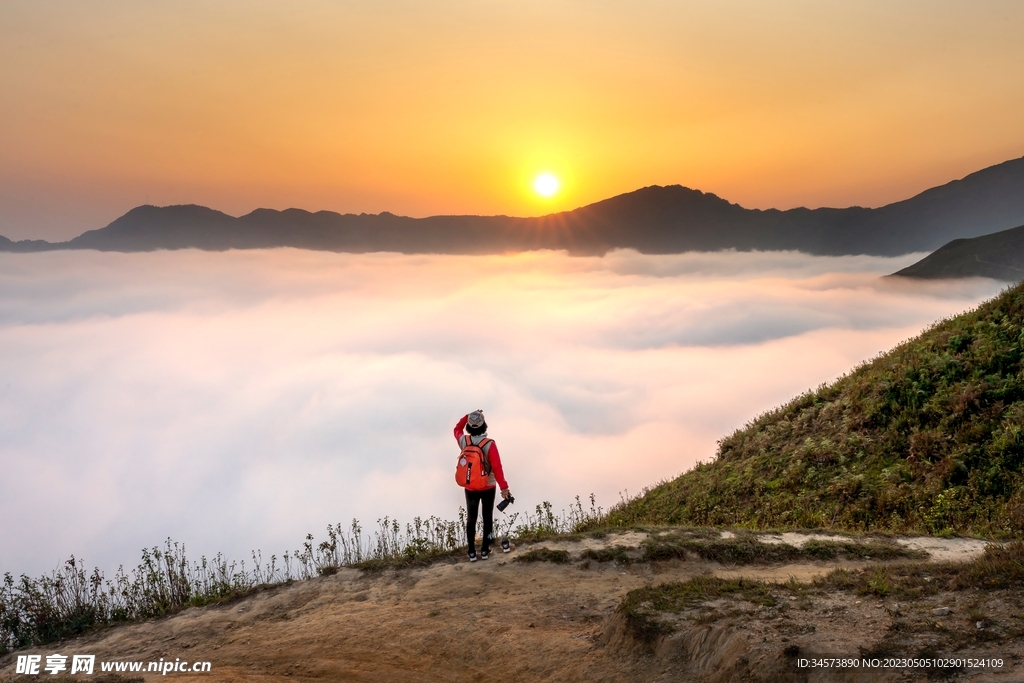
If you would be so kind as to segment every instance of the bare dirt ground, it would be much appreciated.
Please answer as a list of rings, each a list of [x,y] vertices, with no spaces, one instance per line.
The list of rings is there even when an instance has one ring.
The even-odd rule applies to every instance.
[[[780,662],[795,655],[881,653],[896,631],[913,626],[915,647],[927,649],[934,634],[959,629],[971,637],[959,640],[960,653],[1004,658],[1004,668],[952,672],[953,680],[1024,681],[1024,644],[1014,629],[1022,611],[1021,596],[1004,592],[942,595],[925,605],[906,606],[845,594],[759,613],[755,619],[723,604],[724,613],[712,622],[686,621],[674,633],[647,644],[630,635],[615,610],[625,594],[636,587],[710,574],[787,581],[791,576],[806,581],[838,567],[863,567],[867,560],[731,567],[702,561],[670,561],[651,564],[514,562],[528,547],[481,562],[442,562],[429,567],[371,573],[346,568],[335,575],[263,590],[231,604],[190,609],[163,619],[112,628],[78,639],[16,654],[94,654],[98,661],[211,661],[213,671],[203,674],[168,673],[176,681],[366,681],[609,681],[777,681],[929,680],[936,672],[909,674],[877,669],[868,675],[815,669],[786,673]],[[903,545],[927,551],[934,559],[970,559],[984,552],[984,543],[972,539],[898,539]],[[633,532],[596,539],[539,543],[534,546],[568,550],[575,559],[586,548],[597,549],[612,544],[636,547],[646,534]],[[0,681],[59,680],[59,675],[15,676],[15,655],[0,659]],[[761,539],[798,545],[809,538],[804,535],[785,534]],[[160,674],[145,673],[117,680],[160,680]],[[950,612],[936,617],[930,610],[948,606]],[[73,680],[101,679],[98,669],[95,676],[76,675]],[[912,656],[910,652],[888,652],[890,656]]]

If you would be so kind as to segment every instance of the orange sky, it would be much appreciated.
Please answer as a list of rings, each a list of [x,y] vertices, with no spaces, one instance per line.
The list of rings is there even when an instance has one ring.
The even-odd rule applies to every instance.
[[[262,206],[409,214],[468,213],[533,215],[574,207],[646,185],[679,183],[713,192],[749,207],[880,205],[1024,153],[1024,4],[1017,2],[833,2],[554,0],[247,2],[7,2],[0,9],[0,235],[64,239],[105,224],[137,204],[201,203],[237,215]],[[543,170],[559,176],[563,190],[544,201],[531,190],[532,179]]]

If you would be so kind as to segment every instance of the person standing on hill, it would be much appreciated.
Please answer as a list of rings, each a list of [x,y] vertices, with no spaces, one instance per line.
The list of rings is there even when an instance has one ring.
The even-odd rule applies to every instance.
[[[494,441],[487,437],[487,427],[482,410],[476,410],[462,417],[454,428],[454,436],[463,452],[469,446],[480,446],[485,460],[489,465],[488,479],[481,490],[471,490],[468,486],[465,491],[467,514],[467,527],[468,553],[471,563],[476,561],[475,533],[478,516],[478,508],[482,503],[483,513],[483,538],[480,559],[488,559],[493,538],[493,511],[496,487],[500,486],[502,499],[508,499],[512,497],[505,479],[498,449]],[[502,550],[509,553],[508,541],[502,540]]]

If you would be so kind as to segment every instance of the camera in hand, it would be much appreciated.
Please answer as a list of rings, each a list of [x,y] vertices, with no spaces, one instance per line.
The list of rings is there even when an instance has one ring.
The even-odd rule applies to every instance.
[[[506,507],[514,502],[514,497],[510,496],[506,499],[504,499],[496,506],[499,511],[504,511]]]

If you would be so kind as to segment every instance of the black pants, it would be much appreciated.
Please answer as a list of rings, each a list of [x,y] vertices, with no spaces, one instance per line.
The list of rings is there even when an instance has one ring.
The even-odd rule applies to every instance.
[[[481,491],[465,490],[467,509],[467,526],[468,552],[475,552],[475,533],[478,516],[478,504],[482,503],[483,511],[483,535],[482,550],[489,551],[493,533],[493,512],[496,488],[492,488]]]

